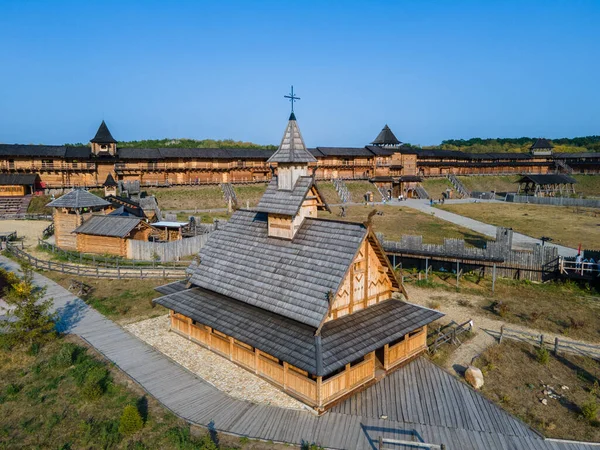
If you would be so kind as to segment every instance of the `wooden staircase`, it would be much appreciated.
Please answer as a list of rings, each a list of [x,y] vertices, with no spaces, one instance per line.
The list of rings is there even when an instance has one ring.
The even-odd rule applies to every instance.
[[[0,197],[0,217],[4,218],[8,218],[17,217],[26,213],[28,207],[31,200],[31,196],[29,194],[28,196],[18,197]]]

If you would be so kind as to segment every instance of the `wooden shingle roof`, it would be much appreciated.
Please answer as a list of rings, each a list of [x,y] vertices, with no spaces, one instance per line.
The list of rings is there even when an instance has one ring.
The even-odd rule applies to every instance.
[[[195,268],[190,280],[195,285],[270,311],[317,328],[328,311],[329,304],[328,295],[337,291],[354,257],[367,234],[367,228],[362,224],[307,218],[291,241],[268,237],[267,214],[254,211],[238,210],[222,228],[211,234],[206,244],[200,252],[200,265]]]
[[[17,174],[10,173],[6,174],[0,174],[0,185],[20,185],[31,186],[36,184],[40,182],[40,178],[38,174]]]
[[[371,144],[378,145],[398,145],[402,142],[398,140],[387,124],[386,124],[376,138]]]
[[[310,373],[320,376],[325,376],[343,367],[357,357],[379,348],[417,328],[440,318],[444,314],[425,308],[391,299],[339,319],[325,323],[321,332],[321,360],[317,361],[318,355],[315,338],[315,328],[286,317],[204,289],[192,288],[158,298],[154,302],[255,347]]]
[[[91,235],[123,238],[129,234],[141,221],[140,218],[130,216],[105,215],[101,216],[93,216],[73,231],[74,233]]]
[[[535,141],[535,142],[530,148],[531,150],[542,149],[550,149],[554,148],[553,144],[548,140],[544,138],[540,138]]]
[[[522,183],[530,181],[538,185],[567,184],[573,184],[578,181],[572,177],[568,175],[560,174],[545,174],[543,175],[524,175],[519,181],[519,183]]]
[[[78,208],[110,206],[110,203],[103,199],[95,195],[94,195],[83,189],[74,189],[68,193],[49,203],[45,206],[52,207]]]
[[[99,127],[95,136],[90,142],[103,144],[108,143],[118,143],[113,137],[110,132],[104,120],[103,120]]]
[[[307,150],[298,126],[294,113],[292,112],[282,140],[278,149],[268,160],[269,163],[302,163],[317,162],[316,158]]]
[[[299,177],[292,190],[278,190],[278,178],[274,176],[260,200],[255,210],[261,212],[288,215],[292,216],[297,214],[303,202],[314,183],[313,177],[309,176]]]

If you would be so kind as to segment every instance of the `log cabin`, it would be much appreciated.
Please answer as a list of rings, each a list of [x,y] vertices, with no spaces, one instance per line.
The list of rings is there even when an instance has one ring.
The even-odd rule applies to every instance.
[[[82,189],[75,189],[51,202],[46,206],[53,208],[53,220],[55,228],[55,243],[57,247],[66,250],[77,250],[77,240],[76,236],[73,232],[94,214],[106,214],[111,206],[109,202]]]
[[[251,210],[237,210],[226,224],[211,235],[195,261],[189,267],[190,280],[168,284],[156,289],[164,295],[153,301],[170,310],[170,326],[172,331],[221,355],[273,384],[321,413],[342,399],[367,386],[426,350],[427,326],[443,314],[398,299],[406,294],[370,225],[318,218],[318,211],[329,209],[317,187],[314,174],[316,159],[306,148],[295,117],[292,112],[280,145],[268,162],[277,166],[276,173],[256,208]]]
[[[518,180],[519,185],[517,194],[528,195],[539,197],[569,196],[575,194],[575,185],[577,180],[568,175],[560,174],[548,174],[544,175],[528,175],[524,176]]]
[[[0,197],[22,197],[33,194],[40,189],[40,185],[41,181],[39,175],[35,174],[0,174]]]
[[[81,253],[102,254],[106,254],[124,257],[128,257],[128,239],[148,241],[151,234],[156,233],[157,230],[138,217],[131,216],[109,215],[92,215],[85,222],[73,231],[76,236],[76,250]]]

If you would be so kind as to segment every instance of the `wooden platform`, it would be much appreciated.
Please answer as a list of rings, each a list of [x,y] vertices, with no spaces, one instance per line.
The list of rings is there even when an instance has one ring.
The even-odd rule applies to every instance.
[[[598,446],[545,440],[515,418],[504,412],[462,383],[421,357],[401,368],[378,383],[334,407],[332,411],[320,417],[308,411],[290,410],[233,399],[152,348],[94,310],[68,291],[44,277],[36,273],[35,282],[48,287],[47,297],[52,297],[61,317],[59,328],[79,335],[124,371],[152,396],[177,415],[195,424],[206,426],[212,421],[219,431],[261,439],[300,445],[302,441],[316,442],[327,448],[340,449],[375,449],[379,436],[395,439],[415,439],[419,442],[445,444],[448,450],[512,449],[553,450],[598,449]],[[17,269],[16,263],[0,256],[0,267],[13,271]],[[397,446],[398,450],[408,450],[415,447]]]

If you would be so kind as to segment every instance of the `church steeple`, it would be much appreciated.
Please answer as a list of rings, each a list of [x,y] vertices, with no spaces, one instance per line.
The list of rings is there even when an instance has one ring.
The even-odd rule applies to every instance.
[[[316,159],[307,149],[304,142],[294,113],[292,112],[278,150],[269,158],[268,163],[277,163],[278,190],[292,190],[299,177],[308,175],[308,163],[313,163],[317,161]]]

